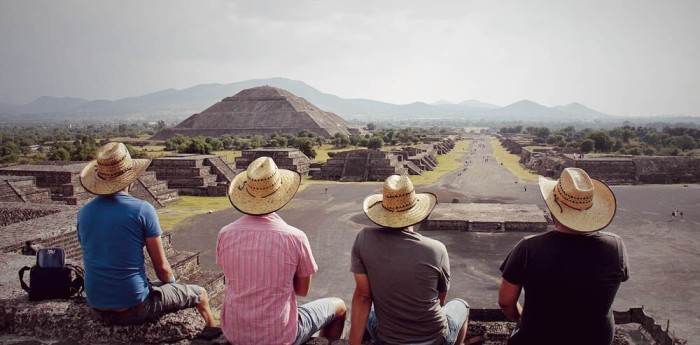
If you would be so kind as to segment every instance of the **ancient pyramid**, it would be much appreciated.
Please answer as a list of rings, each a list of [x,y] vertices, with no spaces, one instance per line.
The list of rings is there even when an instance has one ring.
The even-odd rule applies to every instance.
[[[348,128],[350,124],[336,114],[323,111],[304,99],[282,89],[268,86],[263,86],[244,90],[233,96],[225,98],[202,112],[191,116],[173,128],[167,128],[155,135],[152,139],[159,140],[165,140],[178,133],[191,137],[200,135],[217,137],[226,134],[242,137],[252,135],[265,135],[290,133],[295,135],[304,129],[324,137],[331,137],[338,133],[349,135]]]

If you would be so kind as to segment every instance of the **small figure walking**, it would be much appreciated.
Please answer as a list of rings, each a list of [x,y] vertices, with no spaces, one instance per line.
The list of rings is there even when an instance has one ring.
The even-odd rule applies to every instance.
[[[326,186],[325,190],[325,194],[328,194],[328,189]]]
[[[679,212],[680,218],[682,220],[683,220],[684,212],[682,208]]]
[[[524,192],[527,192],[527,186],[524,186]]]

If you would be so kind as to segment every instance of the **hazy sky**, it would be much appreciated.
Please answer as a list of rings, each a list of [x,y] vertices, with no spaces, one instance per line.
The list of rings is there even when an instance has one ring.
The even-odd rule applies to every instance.
[[[173,88],[180,89],[204,83],[227,83],[256,78],[283,77],[300,80],[322,91],[346,98],[367,98],[395,103],[477,100],[503,105],[526,99],[550,106],[579,102],[601,111],[617,115],[641,115],[682,113],[700,116],[700,1],[647,0],[453,1],[320,1],[295,0],[283,1],[123,1],[74,0],[68,1],[0,0],[0,101],[20,104],[44,95],[113,100]]]

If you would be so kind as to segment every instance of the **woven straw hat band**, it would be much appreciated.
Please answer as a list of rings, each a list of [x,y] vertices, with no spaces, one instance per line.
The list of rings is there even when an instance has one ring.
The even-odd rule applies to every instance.
[[[594,187],[593,183],[589,176],[576,169],[567,169],[562,175],[554,189],[555,201],[576,210],[586,210],[592,207],[593,203]]]
[[[382,206],[386,209],[393,212],[400,212],[408,210],[415,206],[417,199],[414,187],[409,178],[401,178],[397,175],[393,175],[386,180],[383,189],[383,193]]]
[[[281,186],[282,182],[281,176],[278,172],[278,168],[272,159],[263,159],[252,163],[259,163],[254,166],[249,167],[246,173],[248,178],[245,182],[248,193],[256,197],[263,198],[275,193]]]
[[[97,175],[101,178],[107,180],[118,177],[133,169],[133,162],[129,153],[125,146],[121,143],[116,143],[112,142],[105,145],[100,148],[97,153]]]

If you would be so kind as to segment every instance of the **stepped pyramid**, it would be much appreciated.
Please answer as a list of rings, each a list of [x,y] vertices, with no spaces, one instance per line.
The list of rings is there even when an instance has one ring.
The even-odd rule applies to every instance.
[[[244,90],[233,96],[225,98],[202,112],[191,116],[173,128],[167,128],[156,134],[152,139],[157,140],[165,140],[178,133],[189,137],[200,136],[209,136],[216,137],[226,134],[242,137],[251,135],[294,134],[306,130],[327,138],[331,137],[338,133],[350,135],[349,131],[358,131],[346,121],[336,114],[323,111],[304,99],[282,89],[269,86],[263,86]]]

